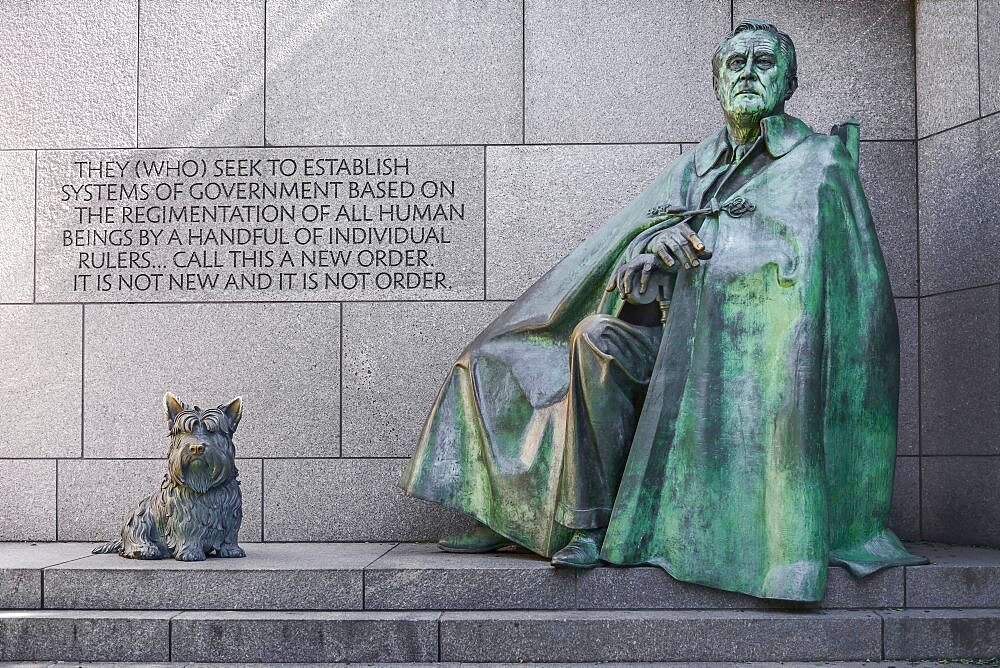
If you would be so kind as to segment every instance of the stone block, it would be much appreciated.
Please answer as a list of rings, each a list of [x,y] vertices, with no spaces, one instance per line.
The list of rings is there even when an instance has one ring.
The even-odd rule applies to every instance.
[[[134,146],[136,141],[136,1],[132,0],[114,0],[103,3],[80,3],[69,0],[55,0],[47,3],[5,3],[0,11],[0,61],[5,64],[0,70],[0,90],[9,91],[0,102],[0,126],[5,129],[0,138],[0,148],[62,148],[96,146]]]
[[[380,145],[469,143],[478,144],[520,142],[522,138],[522,3],[514,0],[486,0],[474,3],[451,0],[430,4],[396,2],[392,0],[352,1],[328,5],[292,0],[270,0],[267,9],[267,47],[266,136],[269,144],[376,144]]]
[[[924,137],[979,117],[979,83],[977,43],[977,0],[922,0],[916,4],[916,96],[918,137]]]
[[[894,295],[898,297],[918,297],[918,235],[916,181],[916,148],[914,142],[866,142],[861,145],[859,172],[869,203]]]
[[[131,662],[169,661],[169,631],[170,619],[176,612],[126,611],[19,611],[0,614],[0,661],[102,661]]]
[[[929,558],[932,564],[907,568],[907,607],[920,608],[1000,608],[1000,550],[950,545],[913,545],[913,551]]]
[[[487,240],[487,297],[494,299],[514,299],[594,231],[617,214],[651,183],[679,154],[678,145],[621,145],[617,146],[565,146],[487,147]]]
[[[894,660],[996,659],[1000,654],[1000,610],[920,610],[888,611],[880,613],[884,619],[884,637],[885,659]]]
[[[1000,203],[997,186],[1000,181],[1000,162],[989,159],[1000,140],[1000,115],[995,115],[918,142],[918,176],[920,199],[920,256],[921,292],[925,295],[1000,282],[1000,227],[996,223],[996,212]]]
[[[754,17],[774,23],[791,36],[796,46],[800,85],[786,108],[789,113],[801,118],[818,131],[828,132],[830,127],[853,115],[861,121],[862,137],[869,139],[914,139],[913,24],[913,5],[906,0],[865,0],[815,3],[809,0],[735,0],[733,7],[735,22]]]
[[[164,391],[171,391],[183,401],[204,406],[226,403],[236,396],[243,396],[243,419],[234,438],[237,456],[298,457],[336,455],[339,451],[339,328],[340,308],[338,304],[205,304],[197,305],[89,305],[86,316],[86,341],[85,456],[90,457],[164,457],[168,446],[162,406]],[[141,336],[122,337],[122,332],[142,332]]]
[[[889,520],[889,526],[902,540],[917,540],[921,539],[920,514],[921,495],[920,490],[920,468],[919,457],[897,457],[892,500],[892,508]]]
[[[981,115],[987,115],[1000,111],[1000,0],[978,0],[979,12],[979,79],[981,102]]]
[[[417,610],[422,609],[455,610],[522,609],[563,609],[576,607],[576,577],[574,573],[552,567],[549,561],[533,554],[504,552],[485,554],[454,554],[441,552],[435,544],[400,544],[370,565],[365,572],[365,609]]]
[[[0,302],[33,302],[34,284],[33,280],[34,262],[34,153],[27,151],[0,151],[0,248],[5,249],[0,261]]]
[[[0,541],[43,541],[56,539],[56,499],[57,477],[55,460],[27,460],[5,459],[0,461],[0,499],[5,500],[0,511]]]
[[[699,611],[623,611],[443,612],[440,625],[440,654],[443,661],[573,662],[638,661],[764,661],[861,660],[881,658],[881,621],[875,613],[860,611],[784,612],[762,611]]]
[[[146,0],[140,6],[139,119],[139,146],[214,146],[263,144],[264,26],[264,0],[231,0],[179,4],[162,0]]]
[[[363,609],[363,569],[389,549],[392,545],[371,543],[311,544],[276,544],[242,543],[247,557],[234,559],[213,559],[192,563],[173,560],[146,561],[125,559],[115,555],[94,555],[47,569],[45,573],[45,607],[50,608],[84,609],[245,610],[285,609],[306,610],[331,609]]]
[[[920,326],[921,346],[921,432],[922,454],[941,455],[1000,454],[1000,406],[996,399],[1000,392],[1000,288],[993,286],[927,297],[921,300]]]
[[[438,613],[418,612],[397,613],[381,612],[224,612],[185,612],[173,618],[171,624],[172,659],[176,661],[235,662],[385,662],[436,661],[438,654]]]
[[[84,557],[90,554],[93,544],[63,543],[0,543],[0,609],[34,609],[41,608],[42,598],[42,568]]]
[[[897,314],[900,342],[900,381],[897,442],[897,455],[919,455],[920,420],[919,363],[919,328],[918,305],[916,299],[895,299],[895,306]]]
[[[888,569],[862,579],[853,578],[844,568],[834,567],[829,568],[825,599],[819,605],[762,599],[676,580],[661,569],[653,567],[634,567],[630,568],[602,568],[580,573],[578,577],[578,606],[582,609],[619,609],[623,610],[650,609],[786,609],[804,611],[814,607],[833,608],[862,608],[903,606],[904,593],[902,569]]]
[[[121,460],[91,459],[64,460],[60,462],[59,535],[60,540],[105,541],[118,535],[126,517],[140,500],[157,491],[166,472],[166,455],[165,448],[163,458],[154,460],[125,459]],[[261,537],[261,460],[237,459],[241,486],[244,516],[239,536],[240,541],[259,541]]]
[[[825,608],[866,608],[899,607],[904,605],[905,581],[903,568],[892,568],[879,571],[864,578],[855,578],[845,568],[831,567],[828,572],[828,578],[826,594],[821,606]]]
[[[958,544],[1000,546],[1000,517],[995,510],[1000,507],[1000,487],[996,484],[1000,477],[1000,456],[926,457],[922,457],[922,526],[924,539]]]
[[[0,549],[0,563],[5,564],[0,569],[0,610],[7,609],[34,609],[41,608],[41,569],[27,569],[11,567],[6,560],[9,556],[2,553],[6,550]]]
[[[264,499],[264,537],[266,541],[415,541],[436,540],[445,535],[472,529],[472,519],[437,505],[404,496],[398,484],[406,462],[398,459],[277,459],[264,461],[265,494]]]
[[[506,303],[473,302],[408,304],[396,302],[344,304],[343,357],[343,455],[353,457],[376,456],[409,456],[413,454],[425,419],[440,387],[455,360],[468,343],[506,307]]]
[[[0,305],[0,403],[17,409],[0,411],[0,457],[79,457],[81,450],[80,442],[82,330],[82,307],[70,305]]]
[[[730,27],[730,5],[723,0],[677,0],[666,4],[648,0],[633,0],[615,3],[595,3],[584,0],[529,0],[525,4],[524,64],[525,70],[525,136],[527,143],[612,143],[697,141],[722,126],[722,118],[711,84],[711,58],[718,43]]]

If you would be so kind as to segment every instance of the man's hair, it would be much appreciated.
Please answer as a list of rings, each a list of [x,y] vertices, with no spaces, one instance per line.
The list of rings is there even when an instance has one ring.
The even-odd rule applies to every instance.
[[[761,31],[769,33],[778,41],[779,49],[788,62],[788,68],[786,78],[790,91],[797,82],[797,63],[795,47],[791,37],[777,28],[774,24],[754,19],[748,19],[740,22],[732,30],[720,43],[715,52],[712,59],[713,71],[713,76],[717,76],[722,64],[722,56],[727,43],[739,33],[750,31]]]

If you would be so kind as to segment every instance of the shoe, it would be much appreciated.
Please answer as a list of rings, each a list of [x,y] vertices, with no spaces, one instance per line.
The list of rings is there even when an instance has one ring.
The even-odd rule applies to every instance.
[[[515,544],[511,541],[483,524],[481,524],[469,532],[447,537],[438,541],[438,548],[446,552],[463,553],[483,553],[492,552]]]
[[[550,563],[555,567],[560,567],[584,569],[592,568],[598,565],[601,544],[605,533],[605,528],[595,529],[577,530],[567,545],[553,555]]]

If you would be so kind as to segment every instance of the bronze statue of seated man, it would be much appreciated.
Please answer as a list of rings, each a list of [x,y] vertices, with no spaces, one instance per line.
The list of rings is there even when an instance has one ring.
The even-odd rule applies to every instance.
[[[473,532],[441,540],[442,549],[461,552],[491,551],[514,542],[551,559],[555,566],[590,567],[598,563],[658,565],[678,579],[767,598],[814,601],[823,597],[828,564],[841,564],[859,577],[888,566],[918,563],[887,526],[895,461],[899,346],[895,311],[886,271],[857,169],[857,143],[814,131],[783,110],[797,86],[795,50],[791,38],[766,22],[743,21],[724,39],[713,57],[714,85],[726,125],[662,173],[647,190],[534,284],[462,353],[439,394],[402,483],[407,493],[471,515],[480,523]]]

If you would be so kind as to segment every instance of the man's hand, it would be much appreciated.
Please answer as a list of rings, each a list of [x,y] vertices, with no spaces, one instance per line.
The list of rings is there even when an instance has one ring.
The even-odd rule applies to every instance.
[[[647,253],[640,254],[614,272],[606,288],[607,293],[617,289],[623,301],[628,299],[634,286],[634,282],[638,276],[638,294],[642,295],[648,287],[651,273],[655,270],[677,271],[682,267],[686,269],[699,266],[701,260],[708,260],[713,255],[686,222],[681,222],[653,236],[647,247]]]
[[[705,260],[711,258],[711,253],[690,226],[685,222],[681,222],[659,233],[653,237],[647,247],[648,252],[656,255],[668,269],[673,269],[679,265],[686,269],[699,266],[701,260]]]
[[[656,269],[663,269],[659,265],[659,261],[656,255],[647,253],[638,255],[626,264],[618,268],[612,275],[606,291],[611,292],[617,289],[622,300],[628,301],[638,273],[638,294],[644,294],[648,286],[651,273]]]

